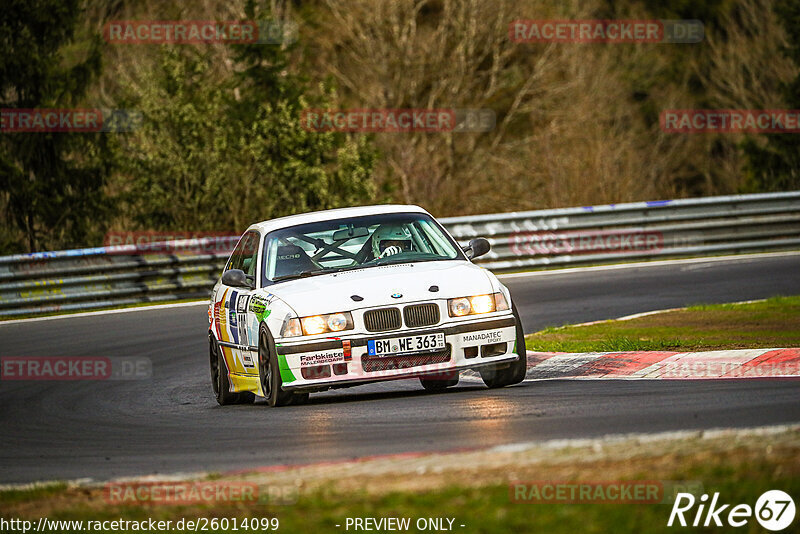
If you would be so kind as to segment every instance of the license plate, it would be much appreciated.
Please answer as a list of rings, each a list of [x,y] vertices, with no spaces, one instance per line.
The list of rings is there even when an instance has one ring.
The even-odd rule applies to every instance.
[[[445,348],[445,337],[443,332],[421,335],[414,335],[410,336],[368,341],[368,355],[373,356],[386,356],[400,354],[441,350]]]

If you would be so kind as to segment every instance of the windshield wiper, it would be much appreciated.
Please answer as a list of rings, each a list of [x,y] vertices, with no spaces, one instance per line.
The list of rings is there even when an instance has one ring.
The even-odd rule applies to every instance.
[[[335,270],[326,270],[310,270],[293,273],[276,277],[271,280],[274,282],[292,279],[303,278],[336,272]]]
[[[355,265],[344,267],[342,267],[336,268],[325,272],[336,273],[343,272],[361,269],[368,267],[370,267],[368,265],[360,264],[356,265]]]
[[[370,267],[394,264],[412,263],[406,260],[405,261],[393,262],[385,262],[370,264],[361,264],[344,267],[332,268],[317,270],[310,270],[284,275],[270,279],[274,282],[308,277],[342,272],[370,268]],[[419,261],[431,261],[429,260],[416,260]]]

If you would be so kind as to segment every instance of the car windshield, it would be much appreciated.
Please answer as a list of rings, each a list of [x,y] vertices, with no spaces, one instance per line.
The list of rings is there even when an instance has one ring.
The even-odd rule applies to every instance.
[[[274,231],[265,236],[265,249],[263,271],[264,285],[283,280],[351,269],[365,268],[393,263],[406,263],[437,260],[449,260],[463,258],[463,254],[457,245],[429,215],[421,213],[393,213],[324,221],[305,224]]]

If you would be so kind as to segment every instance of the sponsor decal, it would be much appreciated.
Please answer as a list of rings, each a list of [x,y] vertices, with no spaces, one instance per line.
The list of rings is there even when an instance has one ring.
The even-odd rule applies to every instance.
[[[300,362],[301,366],[311,366],[345,362],[344,349],[339,350],[327,351],[318,353],[302,355],[300,358]]]
[[[236,306],[236,310],[238,326],[239,343],[243,345],[249,345],[247,326],[247,314],[246,312],[250,296],[245,294],[243,295],[239,295]],[[252,359],[247,353],[244,357],[245,366],[252,366]]]
[[[250,299],[249,295],[240,295],[237,301],[237,306],[236,308],[238,313],[245,313],[247,309],[249,299]]]
[[[230,299],[226,305],[228,310],[229,324],[231,336],[234,343],[240,343],[239,338],[238,320],[237,318],[236,305],[238,298],[238,292],[234,290],[231,292]]]
[[[214,302],[213,307],[213,321],[218,338],[221,339],[220,334],[220,310],[221,302]]]
[[[216,322],[218,339],[222,341],[229,341],[227,333],[227,315],[226,311],[227,305],[227,297],[229,289],[226,288],[223,292],[220,301],[216,302],[215,305]]]
[[[462,335],[462,343],[479,342],[496,342],[501,340],[502,336],[502,330],[496,330],[492,331],[474,333],[466,334]]]
[[[255,362],[251,353],[247,351],[242,350],[238,352],[241,354],[241,362],[245,368],[255,368]]]
[[[250,303],[250,310],[257,314],[262,313],[266,310],[266,302],[264,298],[256,295],[251,298]]]
[[[250,301],[249,309],[254,313],[259,323],[263,321],[270,316],[271,310],[266,307],[275,299],[271,293],[266,298],[259,295],[253,295]]]

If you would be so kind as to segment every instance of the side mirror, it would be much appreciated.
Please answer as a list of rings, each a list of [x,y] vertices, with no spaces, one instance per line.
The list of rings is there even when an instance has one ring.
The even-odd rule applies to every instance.
[[[490,251],[491,246],[488,240],[484,238],[475,238],[470,241],[468,245],[464,250],[468,258],[473,259],[484,255]]]
[[[246,274],[241,269],[231,269],[224,272],[221,280],[223,284],[232,287],[240,287],[252,289],[253,285],[248,279]]]

